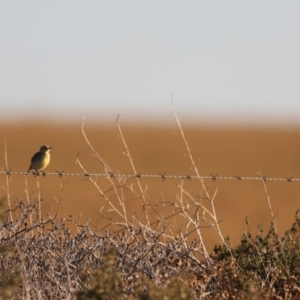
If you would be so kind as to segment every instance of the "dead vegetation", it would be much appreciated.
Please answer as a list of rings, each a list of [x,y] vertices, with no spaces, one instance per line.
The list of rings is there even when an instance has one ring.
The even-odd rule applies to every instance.
[[[230,238],[223,236],[215,207],[217,191],[209,192],[200,176],[180,123],[174,110],[174,115],[184,142],[194,175],[198,177],[200,194],[193,193],[186,188],[184,178],[178,185],[177,193],[172,200],[159,203],[154,205],[147,196],[147,184],[142,184],[137,176],[132,183],[121,176],[113,176],[114,173],[90,142],[84,130],[84,121],[82,128],[84,138],[92,153],[101,164],[110,184],[110,189],[104,189],[96,176],[86,176],[97,192],[104,206],[98,210],[99,218],[98,226],[91,224],[89,220],[80,223],[71,216],[61,217],[59,212],[48,214],[42,213],[42,193],[39,183],[39,177],[35,177],[38,191],[33,196],[25,185],[26,198],[13,200],[10,191],[10,181],[7,174],[6,189],[7,196],[2,201],[3,209],[1,214],[0,239],[0,299],[252,299],[300,299],[299,281],[300,277],[299,239],[300,227],[300,220],[297,213],[291,228],[282,236],[278,233],[278,228],[265,181],[261,176],[272,221],[265,235],[261,225],[257,234],[253,236],[249,227],[244,233],[238,246],[233,247],[230,242]],[[209,253],[203,235],[203,230],[208,228],[218,235],[220,242],[214,249],[213,253]],[[119,133],[125,149],[124,153],[128,159],[134,174],[138,174],[121,128],[117,121]],[[84,173],[89,173],[79,156],[76,161]],[[166,215],[159,208],[172,207],[174,213]],[[182,224],[179,230],[177,224]]]
[[[159,232],[148,229],[144,226],[139,228],[128,228],[117,233],[105,232],[93,232],[88,224],[77,224],[71,219],[58,219],[49,215],[40,222],[38,216],[38,204],[26,205],[20,200],[14,209],[21,217],[13,222],[7,221],[1,224],[0,233],[1,240],[0,273],[1,282],[0,291],[0,299],[173,299],[300,299],[299,281],[300,277],[299,237],[300,231],[300,219],[296,213],[294,225],[280,238],[272,225],[264,236],[261,226],[257,235],[252,236],[250,232],[245,232],[241,239],[240,245],[232,249],[229,239],[225,239],[226,245],[216,245],[209,261],[197,259],[200,242],[195,240],[188,244],[185,240],[175,238],[167,240],[163,237],[166,229]],[[70,225],[77,227],[77,234],[71,234]]]

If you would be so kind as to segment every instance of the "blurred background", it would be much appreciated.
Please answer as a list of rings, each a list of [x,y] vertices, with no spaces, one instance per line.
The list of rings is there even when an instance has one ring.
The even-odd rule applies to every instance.
[[[299,99],[300,59],[299,55],[300,39],[299,1],[266,1],[262,2],[212,1],[73,1],[52,2],[19,1],[0,1],[0,123],[0,152],[4,153],[5,140],[7,145],[8,166],[2,154],[1,166],[16,171],[27,171],[31,157],[43,143],[53,147],[51,163],[46,171],[81,172],[76,162],[77,154],[89,172],[103,172],[102,165],[93,157],[81,132],[82,117],[86,119],[86,131],[93,145],[114,171],[127,173],[132,171],[116,126],[116,119],[120,114],[120,121],[138,173],[146,174],[193,175],[186,149],[175,122],[170,102],[172,100],[201,175],[256,176],[258,171],[270,177],[300,177],[300,110]],[[245,217],[248,215],[253,231],[261,221],[267,228],[271,219],[262,183],[254,181],[205,181],[211,194],[218,189],[215,202],[224,235],[229,234],[235,243],[245,228]],[[82,178],[46,177],[40,178],[44,212],[56,212],[58,199],[64,199],[61,214],[71,214],[84,221],[89,216],[98,227],[101,199],[90,182]],[[282,233],[291,224],[300,199],[300,182],[267,182],[274,211]],[[141,179],[142,186],[147,187],[148,199],[154,202],[172,201],[178,192],[178,180]],[[12,199],[24,199],[25,176],[11,176],[10,189]],[[30,195],[37,195],[36,179],[32,176],[27,178]],[[201,194],[199,183],[186,182],[186,190]],[[220,241],[208,228],[206,237],[211,245]],[[1,175],[1,186],[6,187],[6,177]],[[107,179],[97,179],[105,186]],[[1,197],[7,193],[3,187]]]

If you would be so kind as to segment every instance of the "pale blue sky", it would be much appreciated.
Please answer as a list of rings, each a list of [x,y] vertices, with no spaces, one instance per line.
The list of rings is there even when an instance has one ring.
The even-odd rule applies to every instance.
[[[178,1],[174,0],[140,1],[125,0],[115,1],[63,1],[12,1],[0,1],[0,119],[18,120],[22,117],[44,116],[50,119],[65,118],[80,121],[80,113],[89,118],[99,120],[114,120],[119,113],[127,120],[161,120],[172,121],[170,102],[172,92],[175,106],[181,118],[198,122],[241,121],[300,124],[300,1],[214,1]]]

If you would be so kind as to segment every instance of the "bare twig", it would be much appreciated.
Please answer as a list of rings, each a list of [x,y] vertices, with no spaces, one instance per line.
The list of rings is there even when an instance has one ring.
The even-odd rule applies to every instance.
[[[139,188],[140,193],[140,197],[142,201],[142,208],[146,218],[148,228],[150,228],[150,222],[148,214],[148,207],[145,192],[142,187],[139,179],[137,177],[136,182]],[[116,123],[124,146],[126,151],[125,154],[128,158],[130,162],[132,170],[133,170],[134,174],[137,174],[137,172],[134,165],[133,160],[126,142],[120,125],[119,120],[119,115],[118,115]]]
[[[6,191],[7,199],[7,203],[10,214],[10,220],[12,223],[13,219],[13,218],[11,210],[11,200],[10,195],[11,197],[10,190],[10,178],[9,173],[8,173],[6,177],[6,188],[3,189]],[[7,145],[7,143],[5,139],[4,148],[4,155],[6,170],[6,172],[9,172],[8,156]]]

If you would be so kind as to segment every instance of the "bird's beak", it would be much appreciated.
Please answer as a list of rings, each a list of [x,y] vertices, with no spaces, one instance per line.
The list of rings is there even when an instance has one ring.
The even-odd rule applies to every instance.
[[[52,149],[52,147],[48,147],[47,149]]]

